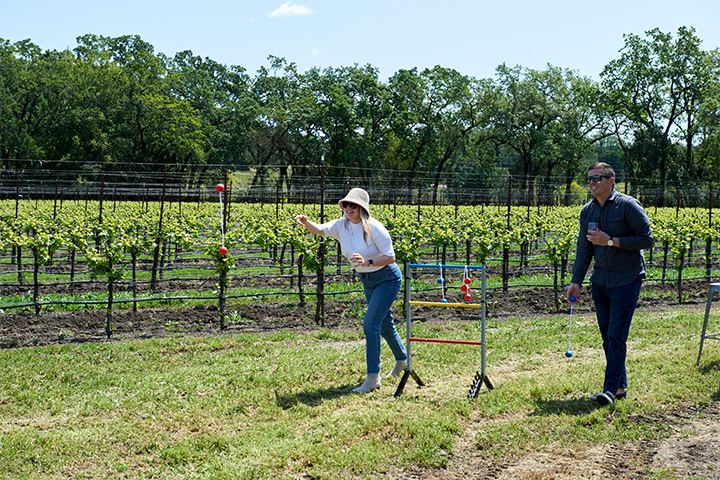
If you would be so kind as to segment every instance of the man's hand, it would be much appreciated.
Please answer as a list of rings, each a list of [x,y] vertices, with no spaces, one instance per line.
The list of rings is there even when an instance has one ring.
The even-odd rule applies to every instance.
[[[570,283],[570,284],[567,289],[566,293],[566,297],[567,301],[572,303],[574,303],[570,301],[571,297],[575,297],[576,302],[580,299],[581,289],[579,284],[575,283]]]
[[[608,234],[599,229],[587,234],[586,237],[587,240],[595,245],[607,246],[608,240],[612,237]]]

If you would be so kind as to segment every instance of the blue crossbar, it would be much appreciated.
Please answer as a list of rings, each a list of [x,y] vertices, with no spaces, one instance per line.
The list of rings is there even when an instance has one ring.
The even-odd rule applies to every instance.
[[[454,268],[463,269],[467,268],[468,269],[479,270],[483,269],[483,266],[456,265],[449,265],[427,264],[409,264],[410,267],[419,268]]]

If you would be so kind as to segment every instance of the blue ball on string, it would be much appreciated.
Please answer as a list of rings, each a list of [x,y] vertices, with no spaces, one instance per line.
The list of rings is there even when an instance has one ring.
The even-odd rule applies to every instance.
[[[441,277],[439,279],[438,277],[437,283],[442,284],[444,283],[444,279],[445,278]]]
[[[441,303],[446,303],[448,302],[447,299],[443,298],[441,299]]]

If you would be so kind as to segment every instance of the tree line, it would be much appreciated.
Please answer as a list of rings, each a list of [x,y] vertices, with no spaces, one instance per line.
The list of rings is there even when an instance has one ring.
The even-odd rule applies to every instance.
[[[209,171],[253,169],[252,185],[275,185],[291,193],[322,174],[327,184],[387,186],[413,196],[420,177],[428,177],[425,187],[434,200],[441,188],[464,192],[491,187],[501,178],[513,177],[511,188],[537,191],[538,196],[552,198],[554,189],[563,188],[568,199],[591,161],[606,161],[615,167],[619,180],[631,190],[653,187],[660,207],[667,193],[680,186],[705,190],[720,178],[720,50],[703,50],[693,27],[680,27],[674,35],[654,28],[643,35],[626,34],[617,58],[606,64],[597,81],[569,69],[549,65],[543,70],[500,64],[493,79],[476,79],[449,68],[399,70],[382,82],[375,67],[358,65],[299,72],[295,64],[274,56],[252,76],[242,66],[227,66],[184,50],[169,58],[134,34],[115,38],[91,34],[80,36],[74,50],[45,50],[28,40],[13,42],[0,39],[0,155],[3,183],[12,184],[25,173],[50,171],[70,182],[96,181],[100,174],[120,174],[130,182],[161,182],[162,174],[181,174],[187,183]]]

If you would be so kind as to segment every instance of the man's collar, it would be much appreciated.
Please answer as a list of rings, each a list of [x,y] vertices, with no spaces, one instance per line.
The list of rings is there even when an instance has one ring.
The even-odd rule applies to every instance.
[[[613,187],[608,197],[605,201],[605,203],[609,201],[614,201],[614,200],[618,193]],[[592,201],[603,207],[604,203],[601,205],[597,198],[595,197],[594,196]]]

